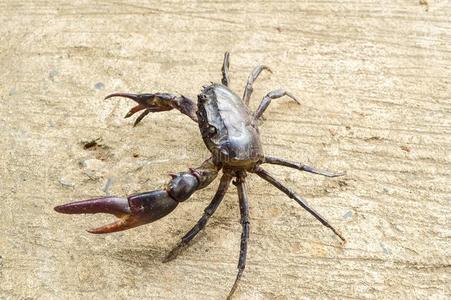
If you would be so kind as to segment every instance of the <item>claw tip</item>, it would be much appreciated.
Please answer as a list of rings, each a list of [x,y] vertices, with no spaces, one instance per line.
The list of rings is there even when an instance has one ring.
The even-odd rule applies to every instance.
[[[59,205],[61,206],[56,206],[55,205],[54,210],[59,213],[64,213],[63,209],[63,205]]]
[[[98,230],[100,229],[96,228],[94,229],[89,229],[85,230],[89,233],[94,234],[98,234],[105,233]]]

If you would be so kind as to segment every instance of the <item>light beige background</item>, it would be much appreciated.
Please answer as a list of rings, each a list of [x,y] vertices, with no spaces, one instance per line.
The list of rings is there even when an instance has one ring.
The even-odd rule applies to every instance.
[[[62,203],[110,193],[120,195],[160,188],[169,178],[166,173],[198,165],[208,155],[195,124],[176,111],[150,115],[135,129],[123,116],[133,104],[121,99],[101,100],[106,94],[117,91],[144,92],[168,91],[182,93],[195,98],[204,84],[219,80],[223,51],[231,51],[231,87],[241,95],[248,73],[256,64],[265,63],[275,71],[272,75],[264,74],[256,84],[252,104],[255,109],[264,93],[282,86],[303,100],[300,107],[283,98],[269,107],[261,132],[266,153],[328,169],[348,172],[346,178],[328,179],[274,166],[267,168],[302,195],[348,237],[344,246],[326,229],[291,200],[255,176],[249,177],[251,232],[247,268],[235,299],[415,299],[447,299],[450,295],[450,150],[451,6],[449,1],[411,1],[184,1],[162,2],[130,1],[126,4],[106,1],[5,1],[0,2],[0,257],[0,297],[4,299],[221,299],[227,295],[236,273],[241,228],[235,187],[231,189],[207,228],[187,251],[170,264],[161,264],[163,257],[200,216],[213,194],[218,182],[193,196],[169,216],[157,223],[117,234],[96,236],[83,230],[112,220],[109,216],[68,216],[56,214],[51,207]],[[99,146],[84,150],[83,143],[97,138]]]

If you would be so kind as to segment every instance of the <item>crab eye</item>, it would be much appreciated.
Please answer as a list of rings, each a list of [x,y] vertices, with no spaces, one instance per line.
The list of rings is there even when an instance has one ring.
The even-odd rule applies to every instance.
[[[212,136],[216,134],[217,133],[217,129],[213,126],[209,126],[207,130],[209,135]]]

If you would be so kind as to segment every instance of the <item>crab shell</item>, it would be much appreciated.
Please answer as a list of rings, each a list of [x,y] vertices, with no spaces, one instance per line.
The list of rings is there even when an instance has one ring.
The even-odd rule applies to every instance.
[[[214,84],[206,86],[198,96],[198,109],[197,113],[199,126],[204,143],[212,154],[214,162],[225,167],[234,168],[247,169],[252,167],[263,158],[263,151],[256,122],[249,111],[246,105],[244,105],[240,97],[227,87],[221,84]]]

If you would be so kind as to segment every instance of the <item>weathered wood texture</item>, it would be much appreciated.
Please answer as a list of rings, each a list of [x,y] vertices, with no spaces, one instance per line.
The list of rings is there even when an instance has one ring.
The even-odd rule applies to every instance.
[[[178,92],[195,97],[203,84],[219,80],[223,51],[231,51],[231,86],[241,95],[247,75],[255,64],[268,64],[275,73],[263,75],[256,84],[252,104],[255,108],[264,93],[282,86],[302,99],[302,107],[282,99],[271,104],[261,129],[266,153],[333,170],[346,171],[348,176],[331,180],[278,167],[267,168],[302,195],[348,237],[344,246],[326,229],[291,200],[255,176],[249,176],[251,231],[247,269],[236,295],[237,299],[353,298],[360,299],[447,299],[450,295],[451,93],[451,6],[449,1],[381,1],[193,1],[155,2],[131,1],[127,4],[105,1],[1,1],[0,5],[0,197],[0,298],[5,299],[158,299],[221,299],[226,295],[234,279],[238,256],[240,230],[237,195],[233,187],[205,230],[185,253],[167,265],[160,261],[201,214],[214,192],[218,182],[197,194],[162,221],[130,231],[102,236],[87,234],[84,229],[112,220],[106,216],[63,216],[52,211],[54,205],[107,193],[122,195],[157,188],[168,179],[167,172],[184,170],[201,162],[208,155],[195,124],[176,111],[151,115],[134,129],[131,120],[121,118],[133,103],[117,99],[101,101],[106,94],[116,91],[146,92],[159,91]],[[84,150],[82,142],[99,138],[98,146]]]

